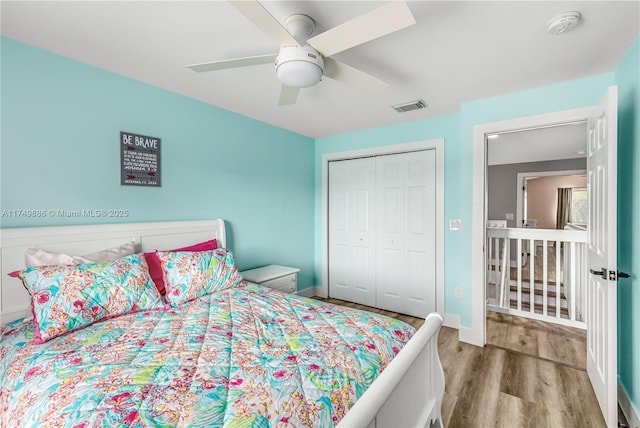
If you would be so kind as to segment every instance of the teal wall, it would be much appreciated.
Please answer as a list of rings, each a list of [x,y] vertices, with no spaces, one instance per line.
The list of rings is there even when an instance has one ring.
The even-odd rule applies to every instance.
[[[313,171],[314,149],[312,139],[149,85],[106,71],[3,37],[0,41],[2,66],[1,83],[1,210],[24,209],[129,209],[127,218],[56,218],[1,217],[1,227],[49,226],[91,223],[134,222],[223,218],[228,221],[229,247],[233,249],[241,269],[272,263],[295,266],[301,269],[299,280],[301,289],[313,285]],[[119,134],[121,130],[162,138],[161,155],[162,188],[120,186]]]
[[[640,37],[638,37],[619,65],[615,75],[618,88],[618,229],[617,245],[618,269],[633,275],[628,279],[621,279],[618,284],[618,364],[619,382],[625,390],[635,408],[636,414],[640,414]]]
[[[445,296],[447,313],[459,315],[463,326],[472,328],[471,245],[473,166],[473,129],[476,125],[520,117],[583,107],[597,104],[607,87],[615,83],[614,73],[597,76],[466,103],[462,104],[460,114],[415,121],[398,125],[317,139],[315,157],[315,186],[316,220],[315,249],[317,282],[321,283],[322,273],[321,222],[322,218],[321,179],[321,169],[322,155],[329,153],[438,138],[445,138]],[[462,220],[461,231],[448,231],[448,219],[457,218]],[[461,298],[456,299],[453,292],[456,287],[461,287]]]

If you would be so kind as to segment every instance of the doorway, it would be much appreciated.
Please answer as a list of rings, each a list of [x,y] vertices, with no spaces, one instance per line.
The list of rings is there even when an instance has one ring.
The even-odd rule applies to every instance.
[[[578,108],[580,109],[569,110],[478,125],[474,127],[473,148],[474,148],[473,165],[474,176],[473,187],[472,238],[472,264],[471,268],[472,278],[472,328],[465,332],[464,338],[466,342],[481,346],[486,345],[486,309],[485,262],[486,223],[489,218],[488,207],[485,202],[486,196],[487,154],[487,138],[491,135],[502,134],[529,129],[541,129],[565,124],[582,123],[588,120],[594,108]],[[517,209],[514,205],[512,213]],[[515,219],[511,225],[515,225]]]
[[[489,135],[487,141],[487,196],[486,201],[488,217],[487,244],[489,258],[486,296],[489,311],[497,312],[584,329],[584,300],[587,234],[586,229],[586,159],[587,122],[583,121]],[[495,231],[496,224],[503,224],[503,230]]]
[[[472,255],[472,327],[465,335],[469,342],[481,346],[486,345],[486,298],[485,277],[486,263],[485,244],[487,236],[486,171],[486,138],[490,135],[522,129],[529,129],[583,121],[588,123],[587,167],[589,200],[589,224],[587,247],[588,269],[585,273],[589,282],[586,293],[587,345],[587,372],[607,424],[614,426],[617,419],[617,373],[616,254],[617,227],[616,223],[617,153],[617,87],[613,86],[608,88],[598,105],[586,108],[551,113],[474,126],[473,162],[474,180],[473,186]]]

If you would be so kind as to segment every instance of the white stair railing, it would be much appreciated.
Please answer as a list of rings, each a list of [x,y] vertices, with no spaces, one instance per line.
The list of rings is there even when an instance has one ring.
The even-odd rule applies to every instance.
[[[504,312],[581,328],[586,328],[584,317],[584,289],[586,282],[586,248],[587,232],[583,230],[561,230],[514,228],[487,228],[487,309]]]

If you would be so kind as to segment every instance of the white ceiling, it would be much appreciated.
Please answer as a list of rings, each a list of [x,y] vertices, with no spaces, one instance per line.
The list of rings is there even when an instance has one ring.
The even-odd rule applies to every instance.
[[[185,68],[187,64],[278,52],[277,46],[226,1],[43,1],[1,1],[1,30],[3,35],[41,48],[315,138],[459,112],[460,103],[613,71],[640,30],[640,1],[467,1],[410,1],[409,6],[417,21],[416,25],[337,54],[337,59],[389,82],[391,86],[378,95],[363,94],[329,78],[301,92],[296,105],[277,107],[280,85],[270,64],[199,74]],[[369,1],[264,1],[264,6],[281,22],[292,13],[306,13],[317,21],[317,34],[386,3]],[[546,23],[557,14],[574,10],[582,12],[583,22],[573,31],[557,37],[546,32]],[[427,102],[428,109],[399,114],[389,106],[421,98]]]
[[[499,134],[497,138],[488,140],[487,160],[489,165],[496,165],[527,162],[531,162],[579,158],[586,158],[587,136],[587,122],[578,123]]]

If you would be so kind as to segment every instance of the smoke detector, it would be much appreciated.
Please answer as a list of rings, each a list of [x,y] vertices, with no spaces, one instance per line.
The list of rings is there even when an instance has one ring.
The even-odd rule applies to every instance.
[[[572,30],[579,24],[581,17],[581,13],[576,11],[567,12],[554,17],[547,24],[547,31],[551,34],[559,35]]]

